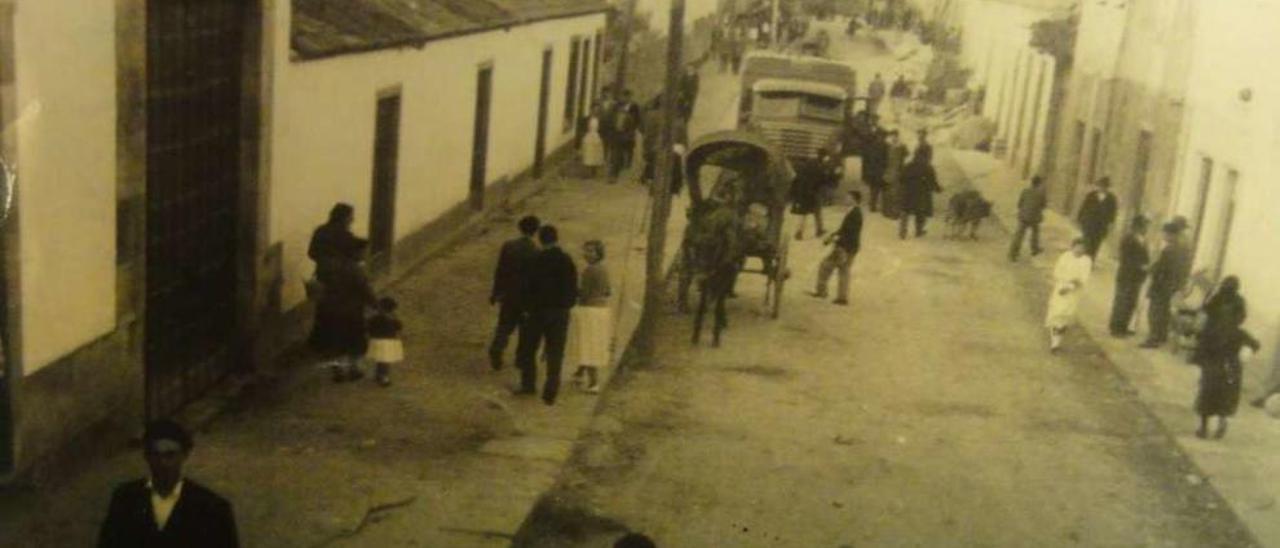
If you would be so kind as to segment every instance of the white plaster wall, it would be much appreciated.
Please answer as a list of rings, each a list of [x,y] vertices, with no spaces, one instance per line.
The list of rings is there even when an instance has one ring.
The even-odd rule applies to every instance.
[[[1105,78],[1113,75],[1125,29],[1127,3],[1114,0],[1082,0],[1081,20],[1079,25],[1072,69],[1081,73],[1101,75]]]
[[[116,172],[116,109],[115,4],[98,0],[17,0],[15,8],[16,110],[19,120],[10,130],[16,140],[19,208],[22,349],[25,374],[29,375],[62,356],[115,329]]]
[[[1280,51],[1280,36],[1274,32],[1275,21],[1280,21],[1280,6],[1272,0],[1217,0],[1199,5],[1188,99],[1188,129],[1176,210],[1194,220],[1201,158],[1208,156],[1216,162],[1210,200],[1220,197],[1228,168],[1240,172],[1235,198],[1236,208],[1225,259],[1224,273],[1238,275],[1251,308],[1247,326],[1270,349],[1263,355],[1272,355],[1280,338],[1280,255],[1280,162],[1275,151],[1280,150],[1280,68],[1274,60],[1275,51]],[[1241,99],[1241,90],[1251,90],[1252,96],[1247,102]],[[1218,219],[1211,212],[1206,219],[1206,227]],[[1208,260],[1204,257],[1197,257],[1198,264]]]
[[[564,131],[563,117],[571,36],[592,37],[606,25],[604,13],[431,42],[422,49],[388,50],[306,62],[289,62],[288,33],[277,33],[275,43],[271,177],[271,242],[283,242],[284,305],[287,309],[304,300],[302,281],[313,271],[305,252],[312,229],[325,220],[334,202],[350,202],[357,210],[356,233],[366,233],[370,202],[376,101],[380,90],[400,85],[402,96],[395,226],[397,240],[426,225],[448,209],[466,200],[469,192],[477,70],[484,62],[494,66],[487,183],[520,173],[533,163],[543,48],[554,48],[547,130],[547,152],[572,139],[572,131]],[[288,21],[288,2],[279,2],[277,20]]]

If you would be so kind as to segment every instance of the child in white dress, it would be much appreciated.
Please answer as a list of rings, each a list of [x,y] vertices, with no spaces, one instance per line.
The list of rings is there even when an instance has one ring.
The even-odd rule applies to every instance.
[[[368,331],[370,338],[369,348],[366,358],[376,363],[375,378],[378,383],[385,387],[390,385],[390,367],[403,361],[403,346],[399,336],[403,326],[395,315],[397,304],[395,300],[385,296],[377,302],[377,313],[368,321]]]
[[[1053,273],[1053,288],[1050,296],[1045,325],[1049,331],[1051,352],[1056,352],[1060,346],[1066,329],[1075,319],[1080,297],[1092,271],[1092,259],[1088,256],[1084,239],[1076,238],[1072,243],[1071,249],[1061,255],[1057,261]]]

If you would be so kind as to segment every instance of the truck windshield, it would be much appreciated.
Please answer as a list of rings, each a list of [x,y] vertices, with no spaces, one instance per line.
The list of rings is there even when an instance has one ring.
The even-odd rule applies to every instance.
[[[843,101],[835,98],[788,91],[757,92],[753,110],[760,116],[770,118],[805,118],[836,122],[842,121],[843,112]]]

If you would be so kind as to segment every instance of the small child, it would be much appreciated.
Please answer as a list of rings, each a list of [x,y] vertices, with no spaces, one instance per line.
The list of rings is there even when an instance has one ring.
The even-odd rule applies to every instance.
[[[613,327],[609,304],[611,288],[608,274],[603,264],[605,253],[604,244],[598,240],[590,240],[583,245],[583,254],[588,265],[582,270],[578,305],[573,309],[572,315],[577,341],[579,367],[573,376],[580,387],[585,375],[585,391],[595,394],[599,392],[599,368],[608,365],[611,358]]]
[[[368,327],[370,342],[367,357],[376,363],[375,379],[382,387],[390,386],[390,369],[392,364],[400,363],[403,359],[403,346],[399,336],[402,329],[402,324],[396,317],[394,313],[397,307],[397,302],[389,297],[384,297],[377,302],[377,313],[369,320]]]

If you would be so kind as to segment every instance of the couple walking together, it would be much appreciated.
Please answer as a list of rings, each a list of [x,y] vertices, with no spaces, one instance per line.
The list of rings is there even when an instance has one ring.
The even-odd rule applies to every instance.
[[[507,241],[501,248],[489,303],[499,306],[499,317],[489,352],[490,364],[495,371],[502,368],[506,348],[513,333],[519,332],[516,353],[516,365],[520,372],[520,384],[516,395],[536,395],[538,350],[542,346],[547,368],[541,399],[548,405],[554,404],[559,394],[562,368],[572,322],[577,350],[578,369],[574,378],[586,381],[586,389],[593,393],[599,390],[599,369],[609,364],[612,339],[612,320],[607,301],[612,292],[608,274],[603,264],[605,248],[599,240],[587,241],[582,248],[587,264],[580,277],[572,258],[560,248],[558,232],[554,226],[541,224],[537,217],[527,216],[517,222],[521,237]]]

